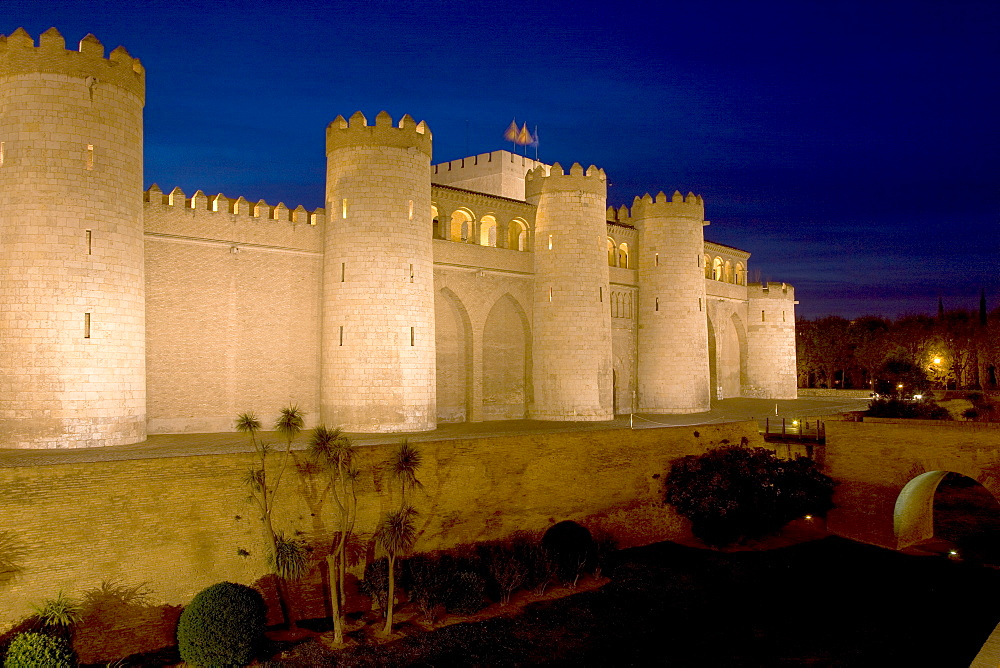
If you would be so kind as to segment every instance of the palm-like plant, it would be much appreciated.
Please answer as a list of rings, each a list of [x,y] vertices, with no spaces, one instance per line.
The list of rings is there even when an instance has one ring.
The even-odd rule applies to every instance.
[[[275,430],[282,434],[286,439],[289,450],[293,440],[302,430],[304,426],[304,412],[295,405],[290,405],[281,409],[280,414],[274,423]]]
[[[296,435],[301,432],[304,422],[304,413],[294,404],[282,409],[274,425],[276,430],[285,436],[287,445],[276,475],[269,482],[267,471],[267,457],[273,450],[271,445],[258,439],[263,426],[252,410],[237,415],[235,426],[237,430],[250,436],[258,462],[244,474],[244,483],[249,491],[249,498],[257,507],[260,512],[267,546],[267,563],[271,571],[279,577],[279,602],[288,624],[294,627],[294,620],[290,618],[280,582],[286,579],[295,579],[300,576],[288,578],[286,574],[295,573],[296,559],[289,555],[301,541],[284,538],[283,534],[275,531],[272,520],[275,498],[283,475],[291,455],[291,445]],[[299,551],[305,556],[304,543]],[[303,555],[302,569],[306,561]]]
[[[388,557],[388,592],[386,610],[386,621],[382,633],[385,637],[391,634],[394,598],[395,565],[397,557],[406,553],[411,549],[416,539],[416,530],[413,519],[417,512],[413,508],[408,506],[396,511],[387,513],[382,519],[376,530],[375,537],[377,543],[386,553]]]
[[[422,454],[404,438],[393,456],[390,466],[393,477],[400,482],[401,490],[401,508],[406,505],[406,491],[423,486],[416,477],[416,472],[422,462]]]
[[[294,581],[302,578],[308,572],[308,555],[305,540],[292,536],[285,536],[284,532],[279,531],[276,536],[276,551],[268,559],[268,565],[279,578],[286,581]]]
[[[309,448],[310,454],[328,477],[328,488],[337,508],[339,516],[339,530],[336,543],[327,559],[329,566],[330,595],[333,611],[334,643],[343,643],[343,618],[342,611],[346,604],[345,582],[347,565],[346,546],[354,526],[357,510],[357,499],[354,483],[358,473],[353,466],[353,443],[338,429],[329,429],[323,424],[314,429]]]
[[[260,422],[253,411],[248,411],[238,415],[235,421],[235,426],[238,432],[250,434],[255,450],[259,449],[257,439],[257,435],[261,430],[262,426]]]

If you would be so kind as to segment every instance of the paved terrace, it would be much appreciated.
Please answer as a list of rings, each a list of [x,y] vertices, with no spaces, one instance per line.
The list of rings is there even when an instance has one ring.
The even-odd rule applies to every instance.
[[[716,401],[709,412],[681,415],[627,414],[618,416],[615,420],[599,422],[521,420],[441,424],[434,431],[410,433],[380,434],[348,434],[359,446],[399,442],[404,437],[413,442],[419,442],[515,435],[520,434],[631,428],[640,429],[720,423],[772,417],[794,419],[835,414],[866,409],[869,399],[811,397],[791,400],[772,400],[737,398]],[[20,449],[0,449],[0,467],[16,467],[104,461],[113,461],[250,452],[252,448],[246,434],[228,433],[150,435],[146,441],[132,445],[95,448],[28,450]],[[263,439],[280,445],[284,440],[275,432],[264,432]],[[305,439],[300,436],[292,449],[300,450],[306,448]]]

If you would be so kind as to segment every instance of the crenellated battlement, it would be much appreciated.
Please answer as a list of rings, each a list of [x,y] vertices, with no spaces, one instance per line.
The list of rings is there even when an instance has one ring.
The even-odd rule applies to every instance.
[[[765,282],[763,283],[751,283],[747,285],[748,298],[753,299],[773,299],[795,302],[794,288],[792,285],[782,282]]]
[[[356,111],[347,121],[340,114],[328,125],[326,146],[327,154],[338,148],[361,146],[389,146],[399,148],[416,148],[431,157],[432,151],[432,135],[425,121],[416,122],[409,114],[404,115],[397,125],[393,125],[393,119],[386,111],[382,111],[376,116],[374,125],[369,125],[367,119],[362,112]]]
[[[219,212],[255,218],[316,226],[325,222],[325,208],[318,208],[311,212],[300,205],[291,210],[282,202],[272,206],[264,200],[250,202],[241,196],[235,199],[229,198],[220,193],[210,197],[201,190],[196,191],[189,199],[178,186],[168,193],[163,192],[156,183],[143,193],[144,202],[154,204],[158,203],[164,206],[213,212]]]
[[[41,34],[37,47],[34,39],[21,27],[8,36],[0,35],[0,77],[38,72],[65,75],[84,79],[89,87],[112,84],[134,94],[144,101],[145,87],[145,70],[139,59],[132,57],[124,47],[118,45],[106,59],[104,45],[90,33],[79,42],[78,50],[66,50],[66,40],[54,26]]]
[[[637,220],[645,218],[660,217],[678,217],[691,218],[704,221],[704,202],[701,197],[690,192],[686,197],[676,190],[669,201],[664,192],[660,191],[654,199],[648,192],[642,197],[634,197],[631,213],[633,219]]]
[[[574,163],[567,174],[560,163],[556,162],[550,167],[539,165],[528,172],[525,177],[525,196],[527,200],[538,197],[543,191],[587,191],[606,197],[607,183],[607,178],[604,170],[592,165],[585,170],[579,163]]]
[[[611,206],[607,207],[606,218],[608,222],[624,226],[634,227],[634,221],[631,217],[630,212],[627,206],[623,205],[617,208]]]

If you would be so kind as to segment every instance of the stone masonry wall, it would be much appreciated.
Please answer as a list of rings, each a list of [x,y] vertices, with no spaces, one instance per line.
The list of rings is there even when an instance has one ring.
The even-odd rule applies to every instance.
[[[0,42],[0,332],[0,439],[6,447],[45,448],[98,446],[137,443],[145,438],[146,412],[142,220],[142,201],[144,69],[120,47],[105,60],[103,46],[91,36],[81,41],[78,50],[67,50],[64,38],[54,28],[41,35],[38,46],[22,28]]]
[[[233,253],[231,242],[192,242],[163,237],[146,237],[148,425],[149,433],[215,432],[232,431],[234,416],[253,409],[266,426],[272,424],[281,408],[294,403],[304,410],[310,427],[319,419],[319,363],[321,256],[310,252],[246,246]]]
[[[639,233],[638,281],[640,289],[638,315],[638,411],[653,413],[696,413],[710,409],[708,337],[704,279],[701,261],[703,250],[704,205],[701,198],[691,193],[685,198],[677,191],[670,202],[661,191],[654,200],[648,194],[634,201],[632,215]]]
[[[748,288],[747,323],[747,382],[743,389],[743,396],[758,398],[779,399],[793,399],[797,397],[797,379],[795,334],[794,287],[783,283],[751,284]]]
[[[187,603],[201,588],[223,580],[251,583],[263,574],[261,528],[240,481],[253,456],[249,453],[0,468],[0,488],[6,501],[0,508],[0,527],[11,532],[26,549],[24,574],[3,593],[0,628],[32,612],[30,606],[62,590],[72,596],[116,577],[128,583],[148,582],[156,597],[169,604]],[[623,546],[640,545],[687,534],[686,523],[662,504],[662,477],[673,459],[746,437],[753,444],[760,444],[756,425],[749,422],[658,429],[582,431],[420,443],[424,460],[418,475],[424,489],[410,496],[419,511],[417,552],[500,538],[518,530],[541,531],[564,519],[579,521],[593,530],[609,530]],[[319,496],[320,481],[288,472],[278,499],[276,529],[300,532],[315,545],[328,540],[335,515],[327,500]],[[381,513],[398,505],[398,491],[377,467],[386,463],[396,445],[359,447],[359,533],[369,537]]]
[[[881,420],[866,418],[864,422],[826,421],[827,444],[822,448],[825,473],[842,483],[835,490],[834,502],[836,506],[827,519],[830,531],[852,539],[893,549],[904,546],[896,534],[896,528],[932,529],[931,515],[927,512],[937,481],[925,489],[917,489],[900,510],[904,513],[896,520],[897,501],[906,485],[923,474],[938,471],[952,471],[977,480],[996,497],[1000,499],[1000,426],[986,423],[957,423],[915,420]]]
[[[526,177],[527,202],[537,205],[534,245],[535,260],[533,358],[534,407],[530,415],[537,419],[560,420],[607,420],[613,417],[612,384],[613,380],[609,273],[606,230],[606,175],[592,165],[585,173],[580,164],[574,164],[567,174],[557,162],[547,177],[539,166]]]
[[[348,122],[339,117],[327,129],[327,196],[329,215],[324,245],[321,396],[323,420],[357,433],[434,430],[437,418],[436,406],[433,249],[429,172],[431,147],[430,129],[405,115],[397,128],[383,111],[370,126],[359,111]]]

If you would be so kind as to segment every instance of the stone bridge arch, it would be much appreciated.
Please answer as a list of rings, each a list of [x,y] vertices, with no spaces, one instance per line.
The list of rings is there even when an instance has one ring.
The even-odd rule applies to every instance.
[[[972,479],[982,485],[996,499],[1000,499],[996,489],[992,489],[979,479],[975,471],[961,471],[937,469],[919,474],[904,485],[896,499],[893,511],[893,531],[896,541],[896,549],[903,549],[934,537],[934,506],[935,494],[940,483],[949,472],[957,473]]]
[[[838,482],[834,497],[835,508],[828,515],[828,527],[833,533],[856,540],[892,549],[902,549],[933,536],[934,495],[941,481],[948,472],[960,474],[977,482],[1000,501],[1000,425],[983,423],[945,422],[865,418],[865,422],[826,421],[826,444],[820,453],[824,472]]]

